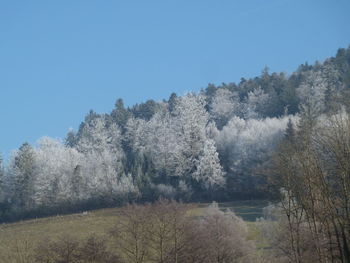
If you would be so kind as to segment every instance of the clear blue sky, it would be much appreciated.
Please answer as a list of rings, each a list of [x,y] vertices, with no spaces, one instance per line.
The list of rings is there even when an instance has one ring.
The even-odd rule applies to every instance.
[[[158,100],[169,97],[172,91],[181,95],[187,91],[198,91],[209,83],[236,82],[242,77],[252,77],[260,74],[265,64],[273,71],[292,72],[301,63],[324,59],[335,54],[338,47],[347,47],[350,43],[350,0],[188,0],[92,1],[86,0],[34,1],[0,0],[0,152],[8,158],[11,150],[17,148],[25,141],[33,143],[43,135],[63,138],[70,127],[76,129],[90,108],[100,112],[111,112],[116,99],[122,97],[128,106],[151,98]]]

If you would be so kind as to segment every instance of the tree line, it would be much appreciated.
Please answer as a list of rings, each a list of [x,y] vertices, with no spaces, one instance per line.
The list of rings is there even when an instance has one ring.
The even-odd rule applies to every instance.
[[[305,64],[300,66],[297,71],[289,75],[282,73],[269,73],[268,68],[264,69],[260,76],[250,79],[241,79],[239,84],[231,83],[217,86],[209,84],[207,88],[197,93],[191,93],[181,96],[172,93],[168,100],[157,102],[152,100],[126,108],[121,99],[117,100],[115,107],[110,113],[100,114],[90,111],[87,115],[77,131],[69,131],[64,141],[45,137],[40,139],[36,146],[25,143],[14,153],[6,167],[0,166],[0,217],[2,221],[53,213],[75,211],[122,204],[134,201],[148,201],[157,200],[160,196],[188,201],[211,200],[229,200],[233,198],[262,198],[278,196],[279,191],[270,185],[263,172],[269,164],[276,149],[284,137],[288,122],[294,125],[305,120],[303,116],[310,109],[315,110],[315,116],[332,115],[349,108],[350,84],[350,48],[338,50],[336,56],[311,65]]]

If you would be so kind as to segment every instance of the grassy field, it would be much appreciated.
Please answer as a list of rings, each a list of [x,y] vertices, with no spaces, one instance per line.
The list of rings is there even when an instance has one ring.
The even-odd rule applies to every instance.
[[[242,217],[245,221],[250,222],[255,222],[257,217],[258,218],[259,218],[263,216],[262,212],[263,208],[267,206],[269,202],[265,200],[248,200],[244,201],[236,201],[221,203],[219,203],[220,208],[224,210],[225,209],[230,209],[234,211],[236,215]]]
[[[6,262],[21,262],[26,263],[25,258],[29,256],[39,241],[45,239],[45,237],[56,238],[65,234],[73,236],[78,239],[83,239],[92,234],[105,235],[113,226],[118,219],[120,208],[110,208],[97,210],[82,214],[75,214],[60,216],[60,215],[51,217],[22,221],[14,223],[0,224],[0,263]],[[256,218],[262,216],[262,208],[268,204],[264,201],[238,201],[234,202],[222,203],[219,204],[222,209],[230,208],[238,215],[242,217],[248,224],[250,232],[250,239],[255,239],[257,232],[254,222]],[[190,212],[190,216],[199,217],[202,215],[205,209],[210,204],[206,203],[202,203],[195,206]]]
[[[92,234],[103,235],[109,231],[118,218],[118,208],[114,208],[110,209],[103,209],[89,212],[86,214],[75,214],[22,221],[14,223],[4,224],[0,224],[0,262],[26,262],[24,258],[29,257],[33,250],[37,245],[39,241],[44,240],[46,237],[54,239],[62,235],[71,235],[78,239],[83,239]],[[22,260],[17,257],[23,257]]]

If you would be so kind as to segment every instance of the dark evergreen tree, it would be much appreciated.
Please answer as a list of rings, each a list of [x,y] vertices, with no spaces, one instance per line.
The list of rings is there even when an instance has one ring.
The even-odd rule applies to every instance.
[[[131,111],[136,118],[140,118],[146,120],[150,120],[157,110],[157,103],[153,100],[149,100],[144,103],[138,104],[132,107]]]
[[[174,110],[176,105],[177,97],[176,93],[172,93],[169,98],[168,103],[168,109],[170,113],[173,113]]]
[[[282,106],[284,106],[285,111],[287,114],[291,114],[293,115],[297,113],[299,109],[298,108],[300,101],[297,95],[296,90],[297,85],[293,84],[291,80],[288,80],[283,90],[282,90],[280,95],[282,103]]]
[[[122,99],[120,98],[116,101],[115,105],[115,109],[112,111],[111,116],[113,121],[124,131],[125,131],[125,127],[130,115],[129,111],[124,107],[124,103]]]
[[[67,134],[65,140],[65,145],[69,147],[75,147],[77,143],[77,138],[76,133],[72,130],[70,130]]]
[[[0,203],[2,203],[4,198],[4,174],[3,159],[1,155],[0,156]]]
[[[18,208],[28,210],[32,208],[34,203],[33,198],[34,193],[35,159],[34,152],[32,147],[29,143],[24,143],[19,149],[17,154],[14,159],[11,170],[13,174],[13,184],[14,192],[13,199],[14,203]]]
[[[296,135],[296,133],[293,122],[292,121],[290,117],[287,124],[287,126],[285,134],[285,139],[291,142],[291,143],[294,142]]]

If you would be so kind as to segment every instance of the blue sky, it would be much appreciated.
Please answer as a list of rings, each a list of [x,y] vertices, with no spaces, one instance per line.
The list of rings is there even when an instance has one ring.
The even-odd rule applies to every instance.
[[[324,59],[335,54],[338,47],[347,47],[350,43],[350,1],[346,0],[190,0],[92,1],[88,0],[30,1],[0,0],[0,152],[7,158],[12,149],[18,148],[25,141],[33,143],[42,136],[47,136],[63,138],[70,127],[77,129],[87,112],[92,109],[98,112],[111,112],[116,99],[122,97],[127,106],[150,99],[160,100],[175,92],[181,95],[187,91],[198,91],[209,83],[238,82],[241,77],[255,77],[266,65],[273,71],[292,72],[301,63]]]

